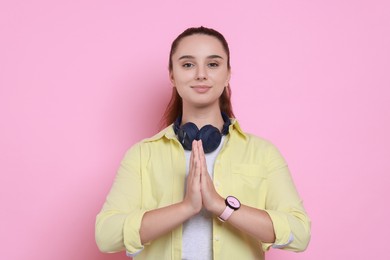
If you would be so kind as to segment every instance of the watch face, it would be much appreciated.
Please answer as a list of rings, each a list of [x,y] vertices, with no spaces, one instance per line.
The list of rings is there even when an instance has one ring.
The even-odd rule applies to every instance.
[[[228,196],[226,199],[226,201],[227,205],[233,209],[237,210],[238,209],[239,209],[241,204],[240,203],[238,199],[232,196]]]

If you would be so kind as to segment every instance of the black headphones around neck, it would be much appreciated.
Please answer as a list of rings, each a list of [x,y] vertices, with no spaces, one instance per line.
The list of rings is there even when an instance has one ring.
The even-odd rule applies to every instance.
[[[173,126],[175,134],[178,136],[178,140],[182,145],[185,150],[192,150],[192,144],[193,140],[202,140],[203,147],[204,153],[209,153],[217,149],[220,144],[223,135],[228,135],[229,127],[231,123],[229,118],[226,114],[222,112],[222,116],[224,121],[224,124],[221,133],[219,129],[209,124],[204,126],[200,130],[193,122],[189,122],[181,126],[182,116],[179,116],[175,121]]]

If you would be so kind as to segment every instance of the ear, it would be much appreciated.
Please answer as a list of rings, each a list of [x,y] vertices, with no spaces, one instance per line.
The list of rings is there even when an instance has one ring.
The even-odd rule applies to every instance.
[[[231,77],[231,71],[229,70],[227,78],[225,82],[225,86],[226,88],[229,84]]]
[[[173,73],[171,70],[169,73],[169,78],[172,85],[175,86],[175,82]]]

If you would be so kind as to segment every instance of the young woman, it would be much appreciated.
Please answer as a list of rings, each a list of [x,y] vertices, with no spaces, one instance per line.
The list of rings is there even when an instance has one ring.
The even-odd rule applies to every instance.
[[[165,128],[155,136],[135,144],[125,155],[106,201],[96,220],[96,240],[101,252],[112,252],[126,250],[127,255],[140,259],[264,259],[264,252],[271,247],[297,251],[305,250],[310,240],[310,222],[292,180],[286,163],[275,146],[262,138],[243,132],[233,114],[230,98],[230,55],[227,41],[218,31],[204,27],[188,29],[178,36],[172,44],[169,63],[169,74],[173,87],[173,94],[164,116]]]

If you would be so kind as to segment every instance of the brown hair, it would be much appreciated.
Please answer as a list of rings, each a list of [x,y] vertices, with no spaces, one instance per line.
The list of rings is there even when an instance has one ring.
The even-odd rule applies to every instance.
[[[174,53],[175,53],[180,42],[184,38],[195,34],[208,35],[217,38],[221,43],[227,56],[227,66],[230,71],[230,53],[228,44],[226,40],[223,35],[214,29],[208,28],[202,26],[200,27],[196,27],[188,28],[177,37],[172,43],[169,58],[169,71],[172,72],[173,68],[172,61],[172,57]],[[161,128],[165,127],[171,124],[175,121],[178,116],[182,114],[182,100],[175,87],[172,87],[172,93],[171,98],[168,104],[161,120]],[[230,117],[234,117],[231,101],[231,89],[229,84],[224,90],[219,100],[220,106],[221,111],[225,113]]]

